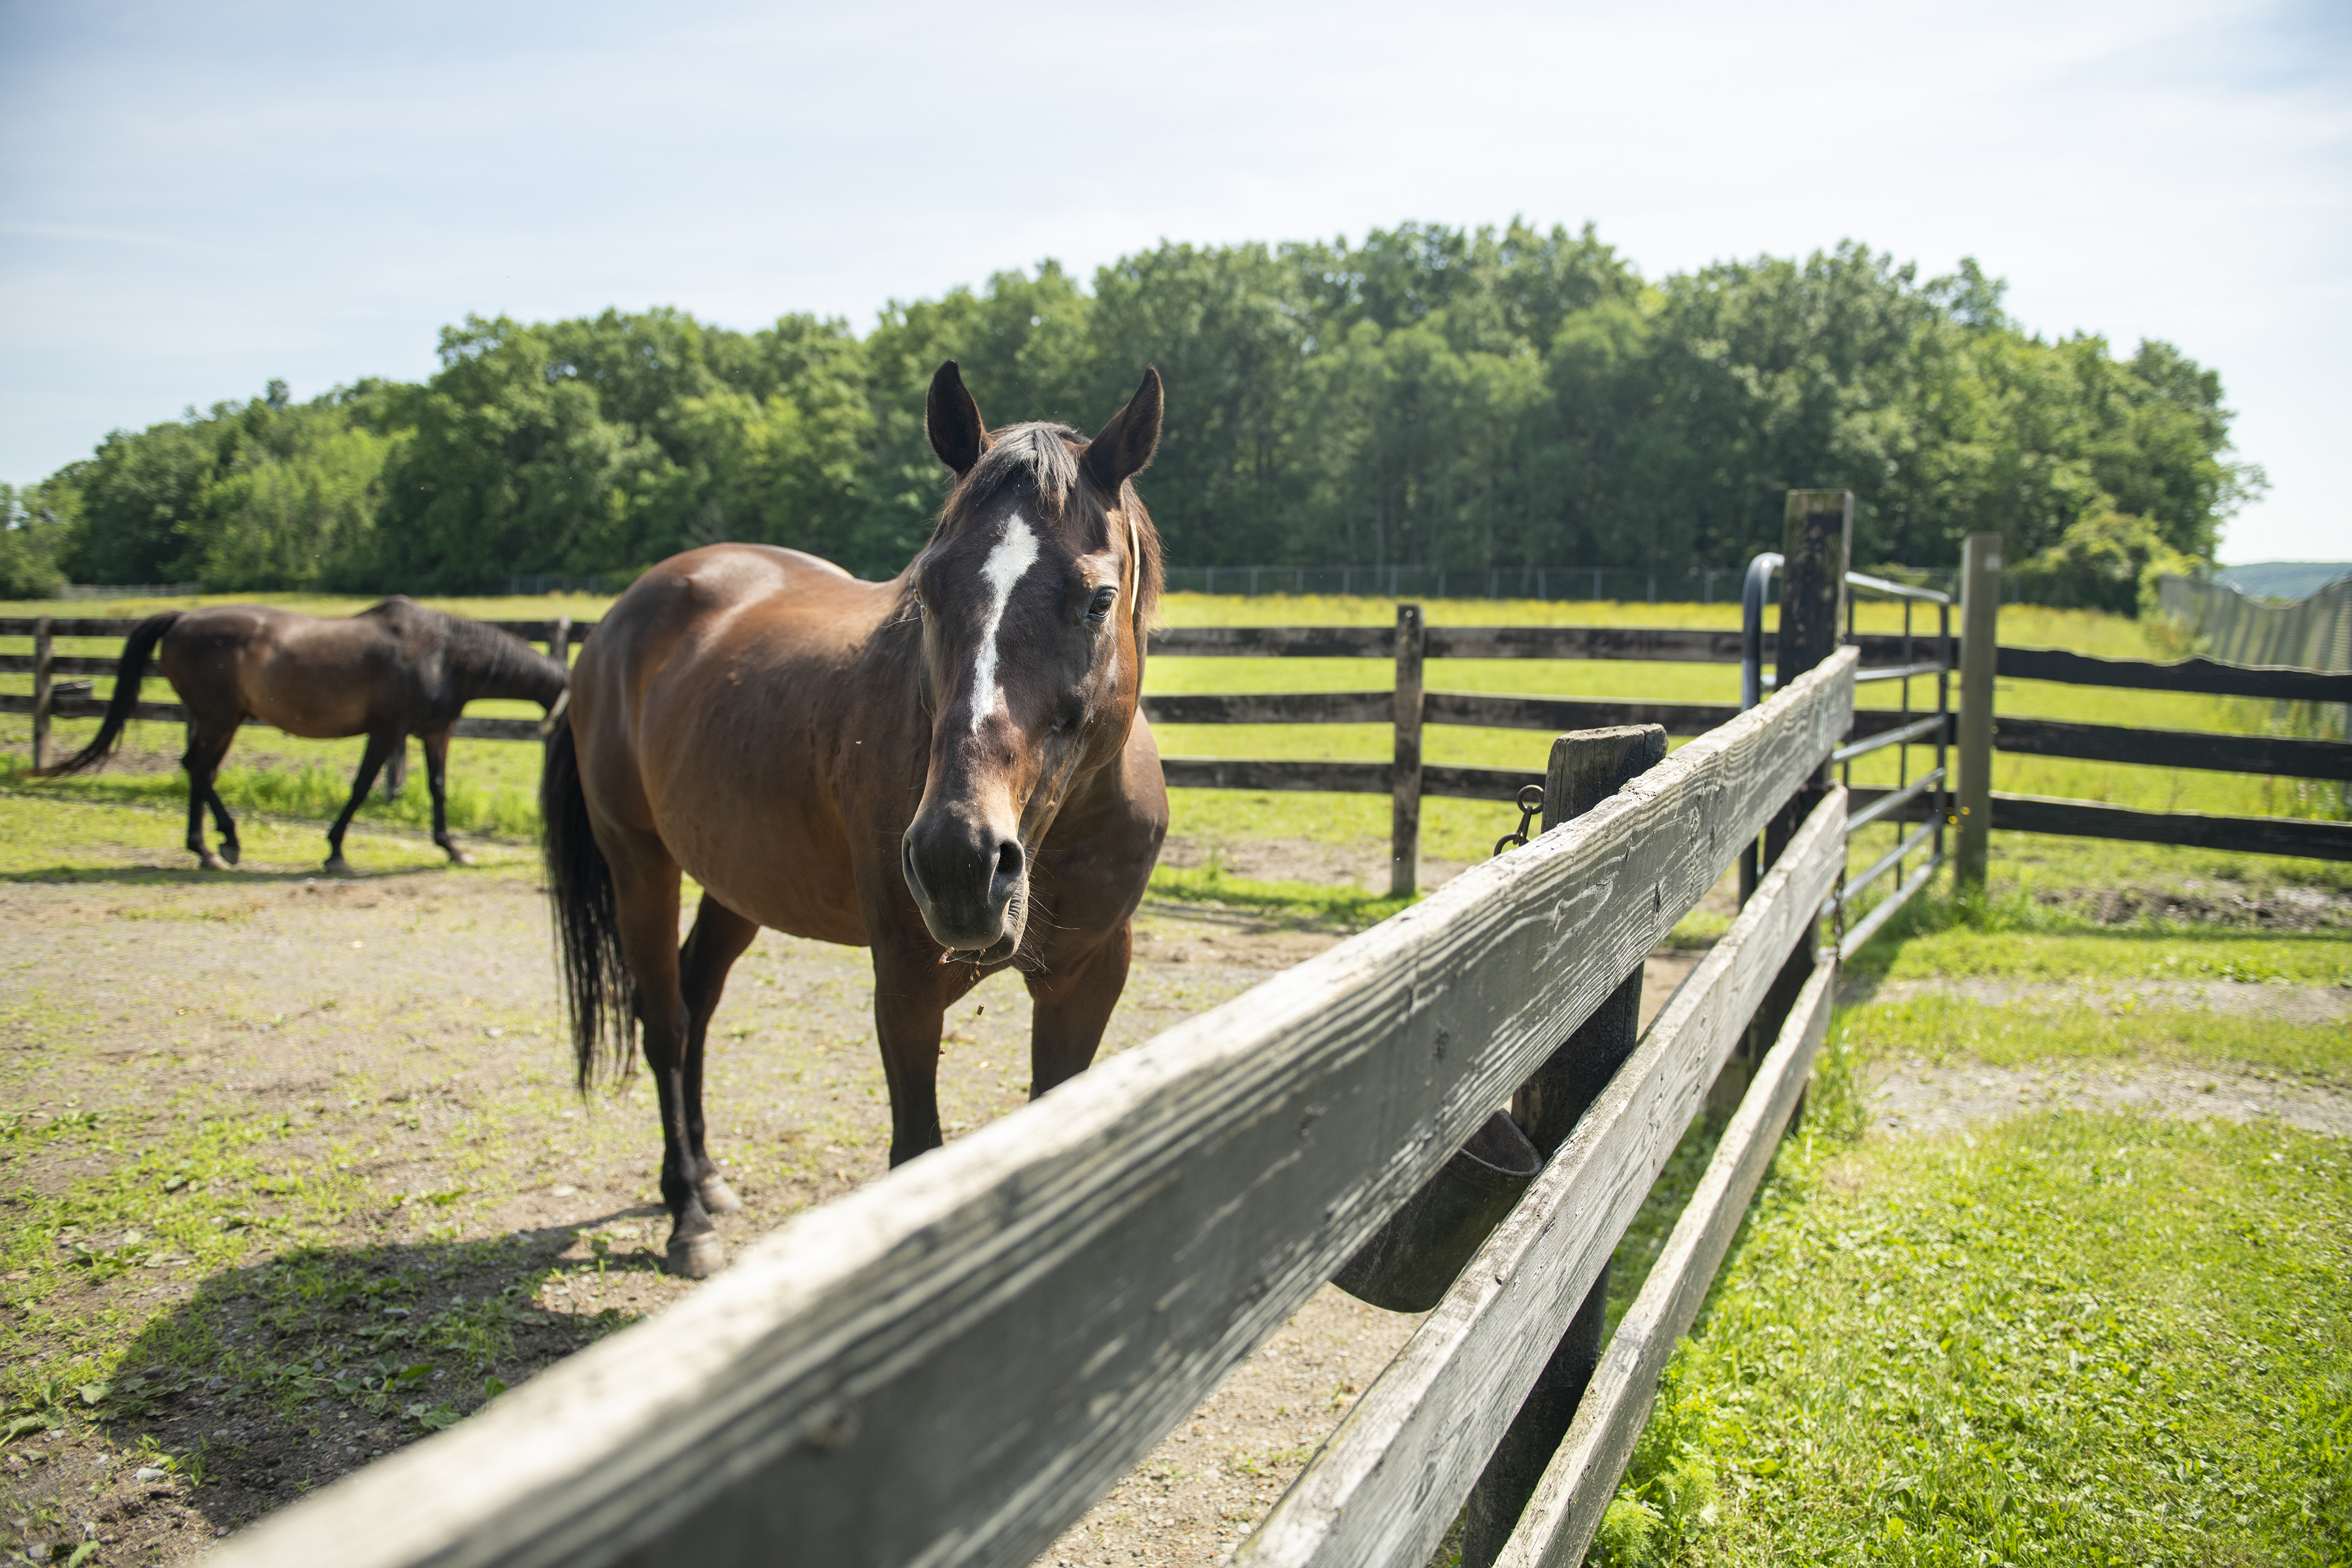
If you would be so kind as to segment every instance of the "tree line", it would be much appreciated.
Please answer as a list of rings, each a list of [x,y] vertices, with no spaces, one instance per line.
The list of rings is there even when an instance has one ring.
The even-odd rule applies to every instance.
[[[870,577],[895,574],[927,535],[946,485],[920,430],[924,384],[941,359],[957,358],[992,422],[1045,417],[1091,431],[1156,363],[1171,399],[1164,444],[1141,487],[1177,565],[1392,563],[1448,567],[1730,565],[1778,542],[1786,489],[1853,488],[1859,561],[1948,565],[1967,532],[2000,531],[2011,559],[2126,602],[2151,566],[2211,555],[2223,522],[2262,483],[2260,469],[2232,460],[2219,376],[2160,341],[2121,358],[2095,335],[2049,341],[2019,329],[1975,262],[1936,279],[1853,242],[1807,258],[1727,261],[1650,281],[1593,232],[1407,225],[1348,242],[1156,247],[1099,268],[1088,288],[1051,260],[930,300],[891,303],[862,338],[844,321],[791,314],[755,332],[715,327],[671,308],[541,323],[475,317],[441,331],[438,371],[422,384],[368,379],[298,404],[274,381],[261,396],[107,437],[91,457],[1,497],[0,593],[36,594],[57,582],[201,582],[208,590],[500,591],[514,574],[625,574],[685,547],[730,539],[813,550]]]

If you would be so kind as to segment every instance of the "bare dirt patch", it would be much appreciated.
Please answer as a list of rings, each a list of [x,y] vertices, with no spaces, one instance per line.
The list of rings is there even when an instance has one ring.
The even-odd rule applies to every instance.
[[[2102,924],[2116,925],[2153,919],[2185,924],[2274,930],[2283,931],[2331,930],[2352,926],[2352,895],[2326,889],[2287,885],[2256,885],[2226,880],[2189,879],[2173,887],[2135,887],[2041,891],[2034,896],[2041,904],[2065,908]]]
[[[1889,1134],[1934,1133],[2038,1110],[2129,1111],[2177,1120],[2220,1119],[2242,1123],[2268,1119],[2332,1136],[2352,1136],[2352,1091],[2273,1075],[2221,1067],[2048,1065],[2025,1068],[1905,1061],[1879,1065],[1873,1072],[1868,1101],[1874,1131]]]
[[[1842,990],[1841,1001],[1850,1005],[1864,1002],[1898,1003],[1927,995],[1943,995],[1983,1005],[2047,1010],[2095,1005],[2117,1013],[2162,1008],[2195,1009],[2228,1016],[2272,1018],[2291,1023],[2327,1026],[2352,1017],[2352,986],[2293,984],[2272,982],[2139,980],[2096,977],[2062,983],[2014,981],[1991,977],[1964,976],[1869,983]]]

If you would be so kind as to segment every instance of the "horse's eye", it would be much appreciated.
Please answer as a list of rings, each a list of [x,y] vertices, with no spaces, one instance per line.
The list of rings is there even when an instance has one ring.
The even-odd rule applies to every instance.
[[[1118,592],[1114,587],[1106,585],[1096,589],[1090,603],[1087,618],[1092,623],[1098,625],[1108,616],[1117,601]]]

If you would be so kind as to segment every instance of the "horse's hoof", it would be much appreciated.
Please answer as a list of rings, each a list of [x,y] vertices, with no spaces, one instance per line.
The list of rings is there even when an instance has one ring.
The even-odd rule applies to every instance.
[[[463,850],[453,847],[444,846],[450,862],[454,865],[470,867],[477,863],[472,857]]]
[[[335,876],[349,876],[354,874],[353,868],[341,854],[330,857],[324,863],[323,868],[326,873]]]
[[[699,1198],[706,1211],[713,1215],[738,1212],[745,1206],[723,1177],[715,1174],[705,1179],[698,1184]]]
[[[671,1238],[667,1250],[666,1270],[674,1276],[690,1279],[703,1279],[714,1275],[723,1268],[725,1258],[723,1247],[716,1233],[707,1231],[689,1236]]]
[[[241,847],[234,842],[222,845],[219,851],[220,858],[226,861],[227,865],[233,867],[238,864],[241,858]]]
[[[227,870],[230,865],[218,855],[209,851],[205,851],[199,854],[200,868],[208,870]]]

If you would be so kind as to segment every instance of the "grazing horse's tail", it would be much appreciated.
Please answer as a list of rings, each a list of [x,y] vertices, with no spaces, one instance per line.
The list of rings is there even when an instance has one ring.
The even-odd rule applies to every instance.
[[[52,777],[74,774],[100,766],[116,748],[139,699],[142,680],[153,647],[181,616],[182,611],[165,611],[140,622],[127,640],[118,668],[114,690],[98,733],[88,745],[69,758],[39,771],[37,776]]]
[[[593,1079],[600,1045],[608,1047],[615,1070],[625,1070],[634,1056],[635,1030],[631,982],[620,944],[614,888],[610,868],[593,836],[580,775],[572,725],[567,715],[557,721],[547,743],[541,789],[544,858],[559,947],[559,962],[571,1019],[579,1084],[584,1091]]]

